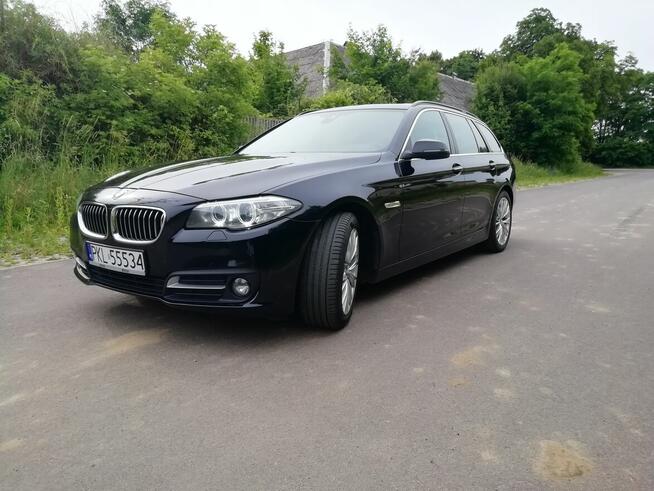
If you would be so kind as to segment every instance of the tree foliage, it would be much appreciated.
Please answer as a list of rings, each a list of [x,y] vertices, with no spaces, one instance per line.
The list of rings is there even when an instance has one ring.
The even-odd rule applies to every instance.
[[[117,0],[102,0],[100,13],[96,16],[95,21],[96,30],[104,37],[127,53],[135,54],[151,44],[154,38],[151,22],[156,14],[172,21],[177,19],[170,9],[169,3],[158,0],[128,0],[122,3]]]
[[[483,50],[478,49],[461,51],[458,55],[443,61],[441,65],[443,73],[469,81],[473,81],[482,63],[486,56]]]
[[[304,106],[308,109],[324,109],[334,107],[364,104],[386,103],[392,100],[387,90],[380,85],[372,83],[364,85],[346,81],[337,81],[334,87],[324,95],[312,101],[308,101]]]
[[[438,65],[434,60],[424,56],[418,51],[413,51],[407,55],[403,53],[400,46],[394,43],[385,26],[379,26],[376,30],[359,32],[352,29],[348,30],[348,36],[343,56],[336,49],[333,53],[335,59],[331,75],[335,79],[345,81],[362,86],[382,86],[388,93],[391,100],[399,102],[411,102],[421,99],[438,100],[439,95],[438,76]]]
[[[480,63],[477,77],[478,88],[474,106],[481,116],[489,118],[507,143],[507,147],[513,152],[549,165],[567,165],[580,158],[591,158],[605,165],[627,165],[625,158],[633,165],[645,165],[652,162],[649,140],[652,131],[647,121],[652,119],[651,89],[648,85],[649,75],[636,68],[636,61],[628,57],[619,64],[616,60],[616,47],[612,43],[583,38],[580,24],[562,24],[548,9],[533,9],[529,15],[517,23],[515,33],[505,37],[498,51],[489,55]],[[558,110],[549,110],[543,105],[548,101],[551,108],[560,106]],[[625,160],[618,158],[620,148],[624,149]],[[548,140],[548,136],[558,135],[556,142]],[[539,152],[538,148],[549,148],[552,152]],[[541,136],[545,136],[539,145],[533,145]],[[547,155],[556,155],[557,159],[548,159]],[[566,154],[560,153],[564,145]],[[583,104],[578,100],[580,93]]]
[[[256,92],[254,98],[254,106],[262,113],[277,117],[283,117],[291,115],[300,107],[306,84],[300,79],[297,67],[288,65],[283,52],[283,44],[275,41],[271,32],[262,30],[255,39],[252,48],[251,63],[255,79]]]
[[[609,166],[638,167],[654,164],[654,73],[644,71],[637,67],[637,59],[629,54],[619,65],[616,80],[605,108],[594,127],[597,141],[593,154],[593,159],[603,165]]]
[[[73,87],[78,74],[79,52],[77,38],[66,33],[52,18],[40,15],[34,5],[20,0],[5,5],[3,22],[5,27],[0,31],[0,73],[15,79],[21,78],[26,70],[44,83],[53,85],[61,90]]]
[[[405,53],[383,25],[372,31],[349,31],[344,53],[334,49],[330,92],[314,101],[306,99],[297,68],[288,66],[281,43],[267,30],[257,34],[247,59],[213,26],[198,30],[190,20],[177,17],[164,0],[104,0],[93,24],[71,34],[24,0],[4,1],[3,27],[0,33],[0,162],[19,151],[54,161],[65,158],[77,164],[103,165],[110,161],[130,165],[224,153],[241,144],[247,133],[244,121],[246,115],[289,117],[303,109],[367,103],[400,102],[439,98],[438,70],[479,83],[474,108],[492,125],[510,151],[548,165],[565,166],[588,156],[606,165],[651,165],[654,128],[653,75],[640,69],[633,56],[617,61],[615,45],[583,37],[580,24],[562,23],[547,9],[535,9],[505,38],[497,51],[486,54],[479,50],[466,50],[445,61],[439,51]]]
[[[592,120],[592,106],[584,100],[581,89],[583,74],[579,65],[580,56],[563,43],[545,58],[524,59],[521,63],[516,61],[504,62],[486,70],[478,76],[475,109],[482,119],[495,129],[509,151],[527,159],[547,165],[563,168],[573,166],[580,161],[580,145],[590,131]]]

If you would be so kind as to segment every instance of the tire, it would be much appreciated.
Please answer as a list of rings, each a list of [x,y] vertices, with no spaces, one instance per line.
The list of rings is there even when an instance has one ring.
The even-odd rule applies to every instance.
[[[354,214],[347,212],[334,214],[324,221],[314,235],[308,248],[305,258],[299,286],[299,311],[304,322],[312,326],[335,331],[344,328],[351,318],[357,284],[359,257],[359,224]],[[346,302],[348,285],[352,286],[351,293]]]
[[[489,228],[489,236],[485,244],[486,250],[493,253],[498,253],[505,250],[510,239],[512,223],[512,201],[509,195],[506,191],[502,191],[498,196],[496,202]]]

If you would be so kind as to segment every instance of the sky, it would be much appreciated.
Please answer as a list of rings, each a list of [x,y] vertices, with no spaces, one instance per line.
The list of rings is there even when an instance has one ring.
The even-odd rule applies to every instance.
[[[558,19],[564,22],[581,23],[584,37],[614,41],[621,57],[631,51],[640,61],[640,67],[654,72],[654,0],[543,0],[536,2],[529,0],[360,0],[291,0],[287,1],[261,0],[168,0],[173,10],[179,17],[189,17],[199,26],[212,23],[246,56],[249,52],[254,34],[261,30],[270,30],[277,39],[283,42],[287,51],[329,40],[342,44],[349,26],[359,31],[373,29],[380,24],[386,25],[394,40],[400,42],[405,51],[418,48],[427,53],[437,48],[447,59],[466,49],[482,48],[486,52],[496,49],[506,34],[514,32],[516,22],[525,17],[532,8],[548,7]],[[40,10],[59,19],[64,27],[71,30],[91,21],[99,9],[100,0],[34,0]]]

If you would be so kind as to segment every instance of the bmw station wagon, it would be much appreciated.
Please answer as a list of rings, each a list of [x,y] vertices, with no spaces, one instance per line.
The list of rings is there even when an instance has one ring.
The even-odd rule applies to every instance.
[[[307,324],[335,330],[344,327],[350,320],[358,286],[363,282],[377,282],[481,242],[493,253],[505,250],[511,233],[515,170],[490,128],[472,114],[440,103],[422,101],[411,104],[365,105],[306,112],[273,128],[228,156],[122,172],[86,190],[79,198],[77,210],[71,221],[71,246],[76,258],[75,274],[83,283],[159,300],[169,305],[225,311],[245,311],[272,317],[284,317],[297,312]]]

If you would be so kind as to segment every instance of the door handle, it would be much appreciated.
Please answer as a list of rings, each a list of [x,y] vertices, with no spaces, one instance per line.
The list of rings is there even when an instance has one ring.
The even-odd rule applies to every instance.
[[[489,160],[489,167],[491,171],[494,171],[496,168],[495,162],[493,160]]]
[[[456,163],[452,165],[452,170],[456,176],[462,173],[463,172],[463,168],[460,164]]]

